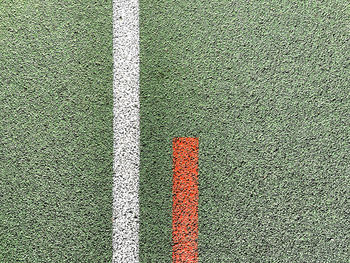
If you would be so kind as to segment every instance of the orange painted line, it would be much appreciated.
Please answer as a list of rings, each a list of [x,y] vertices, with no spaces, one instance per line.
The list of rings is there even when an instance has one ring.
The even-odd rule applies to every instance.
[[[172,253],[173,263],[181,263],[185,262],[198,263],[198,151],[199,145],[198,138],[179,137],[173,139],[173,188],[172,225],[173,255]]]

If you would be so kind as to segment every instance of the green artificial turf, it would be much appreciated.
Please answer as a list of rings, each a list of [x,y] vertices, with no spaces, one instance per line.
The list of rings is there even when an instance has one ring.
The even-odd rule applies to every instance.
[[[141,90],[140,247],[140,262],[171,262],[172,148],[172,137],[199,137],[199,262],[322,262],[343,263],[350,262],[350,203],[350,161],[349,157],[350,119],[350,2],[345,0],[323,1],[221,1],[168,1],[150,0],[140,2]]]
[[[112,127],[113,113],[112,3],[108,1],[98,1],[68,0],[64,1],[40,0],[17,1],[1,0],[0,5],[0,209],[0,262],[8,263],[19,262],[110,262],[112,255],[112,197],[113,131]]]

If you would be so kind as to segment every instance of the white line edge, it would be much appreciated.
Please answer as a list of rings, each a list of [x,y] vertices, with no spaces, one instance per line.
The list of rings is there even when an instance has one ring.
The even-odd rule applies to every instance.
[[[138,0],[113,0],[113,48],[114,68],[113,72],[114,114],[113,128],[114,132],[114,161],[113,168],[114,172],[113,183],[113,252],[112,263],[139,263],[139,200],[138,196],[139,184],[139,168],[140,158],[139,139],[140,135],[139,114],[139,11]]]

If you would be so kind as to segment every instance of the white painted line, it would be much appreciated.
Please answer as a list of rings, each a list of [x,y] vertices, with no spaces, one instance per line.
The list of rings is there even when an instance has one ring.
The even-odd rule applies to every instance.
[[[113,263],[139,263],[139,222],[139,203],[138,194],[140,153],[139,148],[139,138],[140,134],[139,125],[139,13],[138,0],[113,0],[113,46],[114,68],[114,82],[113,86],[114,92],[114,173],[113,202]]]

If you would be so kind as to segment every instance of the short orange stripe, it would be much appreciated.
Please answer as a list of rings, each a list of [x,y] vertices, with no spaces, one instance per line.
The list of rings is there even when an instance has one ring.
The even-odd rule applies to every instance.
[[[193,262],[194,263],[198,262],[198,151],[199,145],[198,138],[193,138],[182,137],[173,139],[173,196],[172,219],[173,235],[172,233],[173,245],[173,263]]]

